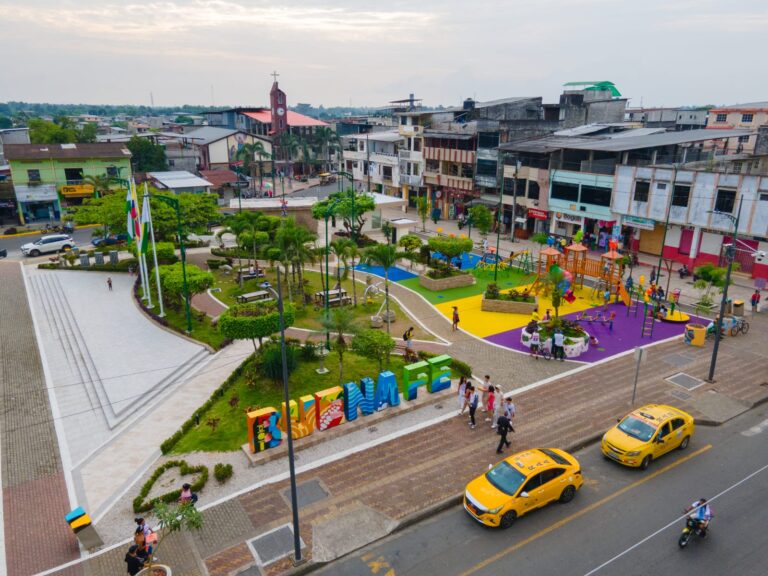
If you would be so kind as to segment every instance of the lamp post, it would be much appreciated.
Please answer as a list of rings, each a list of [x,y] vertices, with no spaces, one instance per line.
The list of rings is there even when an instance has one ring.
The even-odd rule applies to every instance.
[[[497,221],[496,225],[497,229],[496,254],[494,269],[494,282],[497,282],[498,272],[498,267],[500,256],[499,249],[500,251],[500,238],[501,228],[503,221],[502,213],[503,211],[502,200],[504,192],[504,167],[505,153],[500,150],[501,160],[501,182],[498,207],[496,217]],[[514,218],[514,209],[513,211],[513,220]],[[514,222],[513,224],[513,231],[514,229]]]
[[[291,499],[294,546],[294,566],[302,563],[298,503],[292,432],[292,424],[290,416],[290,399],[287,366],[284,312],[284,303],[281,286],[281,275],[278,268],[277,279],[277,290],[273,289],[268,282],[262,282],[261,287],[269,291],[275,298],[278,306],[282,369],[282,377],[284,401],[287,416],[286,423]]]
[[[513,184],[513,203],[511,229],[511,237],[510,239],[512,243],[516,242],[515,236],[516,226],[516,215],[517,201],[516,203],[517,189],[518,173],[520,165],[519,159],[516,155],[515,160],[515,168]]]
[[[714,381],[714,375],[721,336],[722,324],[727,301],[727,297],[730,280],[735,254],[741,210],[743,202],[743,196],[740,198],[738,211],[736,217],[729,213],[718,211],[707,211],[712,214],[718,214],[731,220],[734,224],[734,230],[732,236],[732,244],[726,250],[726,255],[728,259],[728,263],[725,281],[721,301],[719,315],[716,322],[715,331],[715,339],[709,371],[708,378],[709,383]]]
[[[329,251],[328,222],[330,217],[334,214],[333,210],[342,199],[338,199],[327,204],[324,215],[325,225],[325,292],[324,305],[326,318],[329,316]],[[326,331],[326,349],[330,351],[330,333]]]
[[[187,327],[186,333],[190,334],[192,330],[190,300],[189,289],[187,280],[186,267],[186,251],[184,243],[184,237],[182,227],[182,222],[180,208],[180,204],[178,198],[161,195],[154,195],[155,198],[171,206],[175,210],[177,221],[177,232],[179,239],[181,257],[183,281],[183,289],[185,301],[185,308]]]

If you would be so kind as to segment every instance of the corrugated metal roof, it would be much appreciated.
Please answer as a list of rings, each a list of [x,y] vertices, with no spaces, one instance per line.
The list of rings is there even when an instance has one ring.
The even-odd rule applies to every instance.
[[[131,158],[131,153],[123,143],[84,143],[80,144],[8,144],[4,145],[4,154],[7,160],[30,160],[63,159],[108,158]]]
[[[403,141],[405,138],[396,131],[383,131],[381,132],[374,132],[363,134],[357,134],[345,136],[345,138],[359,140],[366,140],[382,142],[396,142]]]
[[[210,126],[206,126],[188,132],[184,134],[176,134],[176,137],[191,139],[196,144],[200,144],[205,145],[220,140],[241,131],[237,130]]]
[[[212,183],[189,172],[185,171],[167,171],[163,172],[150,172],[148,175],[166,188],[171,189],[205,187],[212,186]]]

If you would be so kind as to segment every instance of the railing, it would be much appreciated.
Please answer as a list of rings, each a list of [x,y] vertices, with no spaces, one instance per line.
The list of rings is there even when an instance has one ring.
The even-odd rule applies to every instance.
[[[388,165],[397,165],[399,156],[393,153],[385,153],[377,152],[371,154],[370,159],[371,161]]]
[[[409,150],[400,150],[398,154],[399,155],[399,159],[404,160],[409,160],[411,157],[411,151]]]
[[[418,187],[422,186],[422,176],[418,176],[402,174],[400,176],[400,185],[407,185],[411,186]]]
[[[477,150],[477,158],[485,160],[498,160],[498,150],[495,149],[479,148]]]

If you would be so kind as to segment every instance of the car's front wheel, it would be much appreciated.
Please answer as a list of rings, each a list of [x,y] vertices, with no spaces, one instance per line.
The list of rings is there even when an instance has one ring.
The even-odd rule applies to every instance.
[[[560,496],[559,501],[561,503],[567,503],[573,500],[575,496],[576,491],[574,486],[567,486],[563,491]]]
[[[642,470],[646,470],[649,466],[652,460],[652,456],[648,455],[642,461],[640,465],[640,469]]]
[[[513,525],[517,518],[516,512],[511,510],[507,512],[502,516],[500,524],[500,528],[505,529],[509,528]]]
[[[71,250],[71,245],[67,244],[66,244],[62,246],[62,251],[64,251]]]
[[[29,254],[30,256],[35,257],[39,256],[40,255],[40,251],[38,250],[31,250]]]

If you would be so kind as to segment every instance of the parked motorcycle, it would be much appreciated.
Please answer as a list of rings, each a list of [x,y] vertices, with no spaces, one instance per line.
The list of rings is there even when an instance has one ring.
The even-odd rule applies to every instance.
[[[692,274],[686,265],[683,265],[678,271],[680,279],[684,279]]]
[[[707,529],[703,527],[703,525],[701,521],[688,517],[686,520],[686,525],[683,529],[681,536],[679,537],[678,544],[680,548],[685,548],[688,544],[691,538],[695,535],[705,539],[707,533]]]

